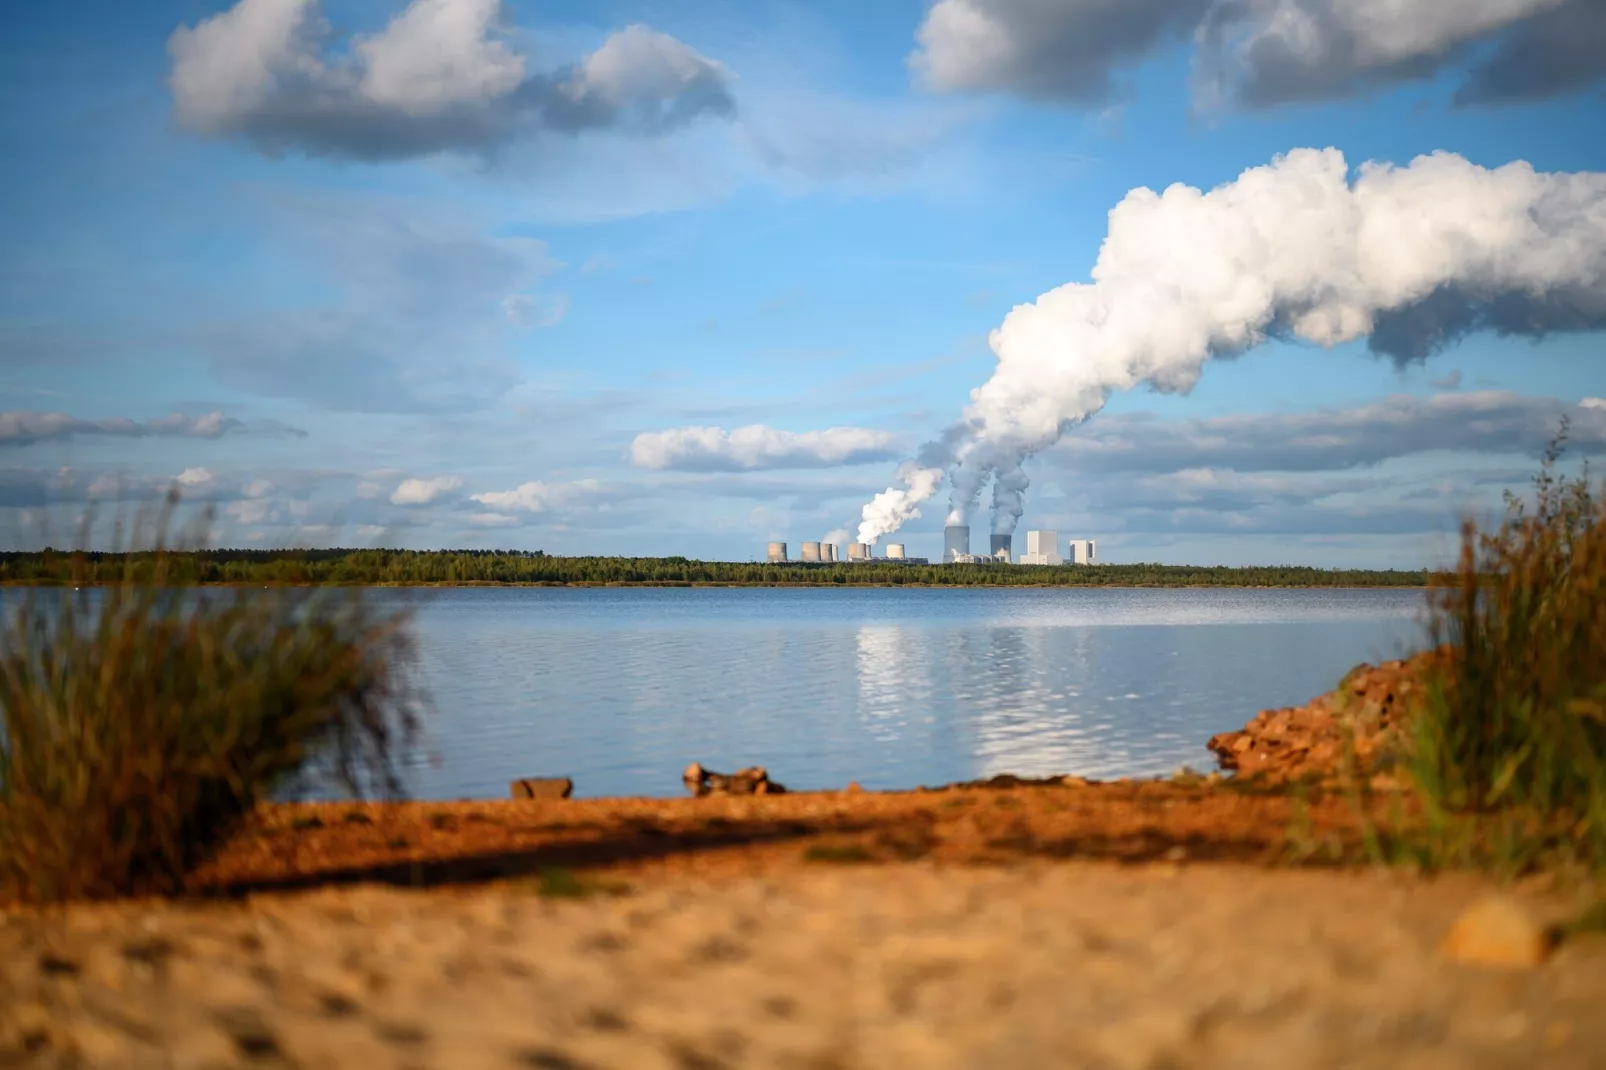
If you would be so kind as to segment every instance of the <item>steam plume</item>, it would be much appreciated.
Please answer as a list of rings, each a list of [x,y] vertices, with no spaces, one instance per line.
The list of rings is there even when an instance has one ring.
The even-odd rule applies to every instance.
[[[914,462],[906,462],[899,470],[898,476],[904,483],[904,489],[891,488],[878,494],[862,508],[862,521],[858,528],[858,542],[872,544],[882,535],[897,530],[904,522],[920,517],[919,503],[931,497],[941,485],[946,473],[943,467],[923,468]]]
[[[1158,194],[1144,187],[1130,192],[1110,213],[1109,230],[1088,283],[1068,283],[1012,311],[988,339],[998,362],[993,377],[972,392],[962,420],[923,453],[922,466],[952,469],[951,523],[967,522],[987,481],[994,481],[994,532],[1012,532],[1023,510],[1027,480],[1021,464],[1102,408],[1112,393],[1144,384],[1165,392],[1190,391],[1209,358],[1243,353],[1269,338],[1298,339],[1328,347],[1366,337],[1371,351],[1402,364],[1418,361],[1477,330],[1538,337],[1552,331],[1606,328],[1606,173],[1540,173],[1522,161],[1487,170],[1449,152],[1419,157],[1408,166],[1363,163],[1352,183],[1342,153],[1331,150],[1297,149],[1207,193],[1178,183]],[[901,524],[937,487],[900,469],[904,490],[894,489]]]

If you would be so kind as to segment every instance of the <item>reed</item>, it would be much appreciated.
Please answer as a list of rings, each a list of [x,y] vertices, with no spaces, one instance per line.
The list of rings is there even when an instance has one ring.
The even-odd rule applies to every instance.
[[[400,794],[399,759],[416,737],[420,704],[407,669],[414,651],[405,613],[379,612],[354,591],[195,589],[170,584],[166,565],[170,555],[159,536],[147,570],[92,589],[40,588],[7,592],[0,629],[0,892],[34,902],[182,891],[191,869],[240,827],[257,803],[275,794],[332,784],[352,794]],[[154,526],[164,533],[178,501],[175,494]]]
[[[1531,503],[1507,494],[1507,513],[1497,528],[1485,532],[1466,522],[1457,571],[1430,591],[1430,632],[1433,643],[1451,643],[1454,652],[1436,676],[1416,717],[1407,762],[1423,804],[1423,818],[1443,862],[1485,864],[1516,870],[1559,858],[1599,868],[1606,863],[1606,500],[1591,489],[1588,469],[1572,480],[1556,474],[1568,428],[1564,422],[1536,477]]]

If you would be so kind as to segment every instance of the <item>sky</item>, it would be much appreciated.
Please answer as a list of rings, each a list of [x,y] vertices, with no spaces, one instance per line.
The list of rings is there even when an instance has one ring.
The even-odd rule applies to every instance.
[[[8,6],[0,23],[0,545],[25,550],[84,538],[110,545],[114,526],[176,486],[187,506],[212,509],[209,543],[232,547],[373,546],[762,559],[767,540],[849,539],[866,503],[937,452],[943,488],[881,540],[939,557],[951,472],[1021,479],[1019,527],[1097,540],[1104,560],[1416,568],[1451,556],[1461,516],[1492,517],[1506,489],[1521,490],[1563,416],[1575,461],[1606,449],[1606,5],[1596,0],[991,0],[548,2],[477,0],[87,0]],[[987,531],[985,486],[971,523]]]

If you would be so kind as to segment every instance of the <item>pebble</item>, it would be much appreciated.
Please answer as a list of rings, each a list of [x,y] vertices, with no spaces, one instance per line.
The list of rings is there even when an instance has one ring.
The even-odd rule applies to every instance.
[[[1473,965],[1513,968],[1533,968],[1544,962],[1549,950],[1549,943],[1544,932],[1518,904],[1503,896],[1488,896],[1475,903],[1460,915],[1446,936],[1442,946],[1443,953],[1452,961]]]

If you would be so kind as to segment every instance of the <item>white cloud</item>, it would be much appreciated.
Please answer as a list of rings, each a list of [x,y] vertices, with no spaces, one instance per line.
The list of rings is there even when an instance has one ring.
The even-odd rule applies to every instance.
[[[1257,471],[1323,471],[1377,465],[1393,459],[1429,453],[1539,455],[1553,437],[1569,405],[1557,399],[1519,395],[1508,391],[1478,391],[1416,397],[1402,394],[1345,409],[1225,416],[1183,421],[1163,421],[1147,414],[1108,414],[1075,430],[1045,455],[1054,468],[1073,473],[1138,473],[1202,467]],[[1606,409],[1606,402],[1574,415],[1569,448],[1590,456],[1606,450]]]
[[[183,470],[176,478],[176,482],[182,487],[189,489],[194,489],[212,486],[215,481],[215,476],[209,469],[202,467],[191,467]]]
[[[344,48],[328,45],[332,32],[317,0],[241,0],[228,10],[173,32],[168,42],[175,115],[181,125],[200,134],[244,137],[271,154],[287,149],[372,160],[402,158],[452,151],[484,153],[515,139],[540,133],[608,129],[648,135],[688,124],[703,115],[731,115],[734,109],[725,69],[678,40],[644,26],[628,25],[569,71],[532,75],[500,25],[501,0],[413,0],[378,33],[353,37]]]
[[[488,507],[494,511],[510,511],[532,513],[543,513],[558,509],[596,502],[607,496],[607,490],[597,481],[589,479],[566,483],[527,482],[510,491],[492,492],[472,495],[472,500]]]
[[[125,489],[124,481],[117,476],[109,475],[100,475],[91,481],[85,491],[85,497],[89,499],[97,499],[121,496]]]
[[[374,500],[384,495],[384,489],[379,483],[371,481],[361,481],[356,487],[356,497],[362,500]]]
[[[931,87],[943,90],[1009,90],[1034,98],[1097,103],[1111,95],[1111,68],[1191,30],[1207,10],[1209,0],[1066,0],[1057,4],[1032,0],[936,0],[916,34],[921,47],[909,58],[912,69]]]
[[[1606,398],[1596,397],[1588,397],[1583,399],[1579,403],[1580,407],[1588,409],[1606,410]]]
[[[259,421],[249,424],[216,411],[199,416],[189,416],[177,413],[146,421],[118,418],[92,420],[78,419],[63,413],[20,411],[0,411],[0,446],[22,446],[44,441],[60,441],[79,435],[133,437],[164,436],[215,439],[231,432],[248,432],[305,437],[306,432],[275,421]]]
[[[464,519],[465,523],[475,527],[488,528],[513,527],[521,525],[525,522],[518,517],[496,512],[484,512],[467,515]]]
[[[410,478],[402,481],[390,497],[391,504],[405,506],[428,505],[444,494],[461,489],[464,480],[456,476],[443,476],[426,479]]]
[[[1135,66],[1158,48],[1193,38],[1197,92],[1202,103],[1266,106],[1292,101],[1340,97],[1376,85],[1428,78],[1447,68],[1466,67],[1456,101],[1468,104],[1542,98],[1585,88],[1606,74],[1606,6],[1595,0],[1086,0],[936,0],[919,29],[911,66],[933,89],[1003,91],[1041,99],[1099,106],[1115,96],[1115,70]]]
[[[525,79],[525,59],[493,36],[502,0],[415,0],[379,34],[355,40],[354,51],[362,57],[364,67],[356,92],[368,101],[413,116],[437,115],[459,105],[479,103],[507,96]]]
[[[713,471],[830,467],[886,460],[896,455],[897,437],[890,432],[866,428],[840,427],[802,433],[778,430],[766,425],[752,425],[728,431],[718,427],[692,426],[638,434],[632,444],[632,460],[639,467],[662,470]]]
[[[250,499],[228,503],[224,508],[225,514],[241,524],[256,525],[277,521],[278,513],[272,502],[260,499]]]

